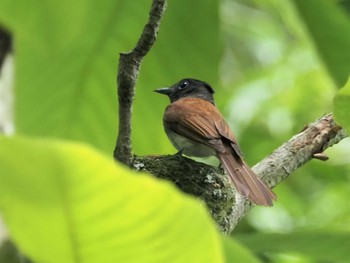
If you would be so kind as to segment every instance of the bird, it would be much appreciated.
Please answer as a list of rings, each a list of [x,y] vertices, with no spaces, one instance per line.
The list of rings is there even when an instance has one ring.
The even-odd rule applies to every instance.
[[[244,161],[242,152],[234,135],[223,116],[215,105],[214,98],[214,90],[207,82],[192,78],[186,78],[169,87],[160,88],[153,91],[169,96],[170,104],[166,107],[163,118],[163,123],[165,131],[169,139],[180,155],[183,154],[190,157],[205,157],[216,156],[219,160],[230,181],[238,193],[250,200],[253,204],[264,206],[272,206],[277,197],[272,191],[252,170]]]

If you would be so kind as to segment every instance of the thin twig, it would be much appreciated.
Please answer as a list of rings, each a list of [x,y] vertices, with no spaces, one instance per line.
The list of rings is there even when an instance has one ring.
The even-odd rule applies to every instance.
[[[141,63],[144,57],[150,50],[156,40],[161,20],[165,11],[167,0],[153,0],[148,22],[144,28],[142,34],[135,47],[131,52],[125,53],[121,53],[120,56],[117,77],[119,108],[119,129],[117,141],[114,153],[114,158],[119,161],[124,163],[130,165],[132,154],[131,129],[132,107],[135,91],[135,86],[139,72]]]

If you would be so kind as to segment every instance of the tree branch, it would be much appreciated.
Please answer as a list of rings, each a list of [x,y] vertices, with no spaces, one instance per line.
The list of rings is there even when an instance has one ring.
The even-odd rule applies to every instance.
[[[130,165],[132,154],[131,131],[132,106],[135,93],[135,86],[139,72],[141,63],[144,57],[150,50],[156,39],[162,17],[166,8],[167,0],[153,0],[149,16],[149,19],[143,30],[142,34],[135,47],[131,52],[125,53],[120,53],[119,63],[117,77],[119,108],[119,129],[117,141],[114,153],[114,158],[119,161],[124,163]]]
[[[10,33],[4,28],[0,26],[0,71],[1,73],[2,66],[5,58],[8,53],[12,51],[12,39]]]
[[[201,198],[207,205],[213,217],[223,232],[228,234],[233,230],[240,219],[244,217],[253,205],[248,200],[237,194],[225,175],[222,169],[203,164],[184,157],[176,156],[147,156],[145,157],[134,157],[132,165],[135,169],[149,172],[157,177],[164,178],[171,180],[183,191]],[[254,172],[261,178],[271,187],[276,186],[296,170],[296,169],[312,159],[314,155],[321,152],[342,140],[347,136],[346,132],[334,122],[332,114],[328,114],[308,126],[301,132],[293,137],[267,157],[253,167]]]

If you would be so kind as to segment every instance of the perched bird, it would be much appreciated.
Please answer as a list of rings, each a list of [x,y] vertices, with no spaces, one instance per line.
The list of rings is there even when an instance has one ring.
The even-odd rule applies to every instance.
[[[237,192],[246,197],[252,202],[258,205],[267,206],[271,206],[276,196],[256,175],[243,160],[243,155],[233,133],[224,118],[215,105],[213,96],[214,90],[208,83],[194,79],[188,78],[182,80],[170,87],[161,88],[154,91],[166,95],[170,98],[171,104],[166,108],[163,119],[165,131],[168,137],[177,150],[182,154],[195,157],[204,157],[215,156],[220,160],[221,164],[232,182]]]

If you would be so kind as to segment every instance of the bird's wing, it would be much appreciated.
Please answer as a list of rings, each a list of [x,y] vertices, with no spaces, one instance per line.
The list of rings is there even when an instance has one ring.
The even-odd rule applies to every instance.
[[[219,134],[229,142],[231,146],[232,147],[239,157],[243,158],[243,155],[241,150],[233,134],[226,121],[222,118],[220,119],[216,119],[215,122],[215,126]]]
[[[193,140],[207,145],[219,152],[225,152],[226,150],[223,144],[223,139],[228,140],[232,145],[232,146],[239,156],[241,156],[241,152],[232,132],[220,112],[214,105],[207,101],[199,99],[189,98],[185,98],[177,101],[168,106],[167,113],[164,118],[169,128],[179,134],[187,137]]]

